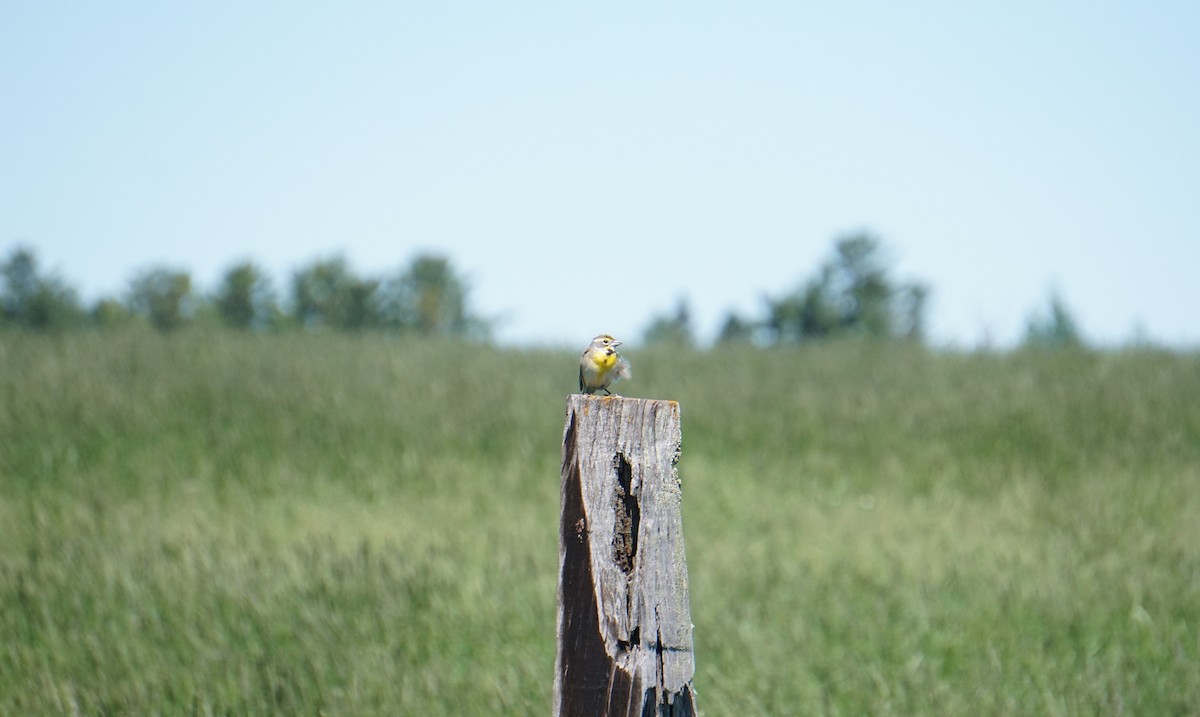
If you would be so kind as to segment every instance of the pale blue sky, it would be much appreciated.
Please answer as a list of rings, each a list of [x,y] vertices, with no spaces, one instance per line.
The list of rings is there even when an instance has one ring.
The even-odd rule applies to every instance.
[[[89,299],[122,292],[132,272],[160,263],[186,269],[207,290],[234,261],[255,259],[285,291],[293,270],[316,259],[343,253],[360,274],[392,273],[419,251],[443,252],[471,279],[476,308],[504,318],[498,335],[506,341],[581,345],[601,330],[635,342],[649,318],[686,296],[706,337],[730,309],[757,315],[763,293],[784,293],[812,274],[839,234],[867,228],[892,248],[898,278],[919,278],[932,285],[931,333],[934,340],[966,346],[1013,343],[1055,286],[1094,342],[1122,343],[1139,327],[1153,339],[1186,347],[1200,341],[1200,3],[840,3],[252,3],[211,1],[202,3],[6,3],[0,7],[0,252],[26,244]]]

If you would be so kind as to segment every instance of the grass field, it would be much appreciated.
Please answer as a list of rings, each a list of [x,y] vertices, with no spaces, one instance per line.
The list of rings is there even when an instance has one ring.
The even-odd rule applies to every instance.
[[[0,715],[547,715],[554,659],[559,460],[565,394],[574,389],[574,353],[496,349],[336,335],[196,334],[0,336]],[[966,354],[845,343],[792,350],[717,350],[672,360],[667,352],[630,350],[637,372],[627,394],[681,401],[684,435],[681,471],[701,711],[709,715],[1200,715],[1200,357],[1159,352]]]

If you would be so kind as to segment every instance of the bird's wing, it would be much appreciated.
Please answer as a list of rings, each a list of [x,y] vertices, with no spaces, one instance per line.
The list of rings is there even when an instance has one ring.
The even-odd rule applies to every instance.
[[[584,375],[583,366],[581,365],[579,369],[579,388],[580,392],[583,392],[585,388],[584,381]]]

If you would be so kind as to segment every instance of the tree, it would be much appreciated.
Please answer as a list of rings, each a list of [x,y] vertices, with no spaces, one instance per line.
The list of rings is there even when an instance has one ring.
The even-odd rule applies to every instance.
[[[930,291],[927,285],[915,283],[901,287],[897,299],[897,307],[899,311],[897,331],[899,336],[906,339],[918,342],[924,341],[926,330],[926,321],[925,317]]]
[[[94,304],[89,312],[91,323],[101,329],[112,329],[127,325],[136,319],[127,306],[117,299],[109,297],[101,299]]]
[[[175,330],[189,323],[196,307],[190,275],[185,271],[159,267],[145,270],[131,278],[128,302],[130,312],[146,320],[157,329],[165,331]]]
[[[228,326],[240,329],[264,328],[277,319],[279,312],[274,291],[268,276],[253,263],[248,261],[236,265],[227,270],[215,295],[214,302],[222,322]]]
[[[79,325],[83,322],[84,314],[76,292],[67,286],[59,277],[40,273],[35,254],[30,249],[19,247],[12,251],[7,260],[0,265],[0,324],[4,324],[37,330],[61,329]]]
[[[1057,291],[1051,291],[1046,311],[1042,313],[1032,313],[1027,320],[1026,333],[1024,345],[1031,347],[1053,348],[1078,347],[1083,346],[1083,340],[1074,317]]]
[[[748,344],[754,340],[756,328],[754,323],[735,312],[731,311],[727,316],[718,333],[717,340],[717,345]]]
[[[355,330],[377,326],[380,322],[376,293],[380,283],[373,279],[360,279],[352,273],[343,256],[317,261],[296,273],[293,279],[293,307],[295,318],[300,325],[307,328],[326,327]]]
[[[841,315],[829,288],[829,268],[825,266],[819,276],[806,282],[799,291],[777,300],[766,297],[767,315],[764,325],[767,334],[772,343],[794,343],[800,341],[830,337],[838,333],[842,323]]]
[[[695,343],[694,333],[691,322],[691,312],[689,304],[686,298],[680,298],[677,302],[674,313],[669,315],[660,315],[653,318],[643,333],[643,344],[649,346],[657,344],[675,347],[692,347]]]
[[[380,306],[385,326],[402,331],[412,331],[426,336],[485,339],[490,331],[490,322],[471,313],[468,308],[468,283],[456,274],[447,257],[423,254],[414,258],[409,265],[382,285]]]
[[[777,299],[767,296],[767,317],[764,323],[769,339],[776,344],[835,337],[860,337],[880,339],[907,338],[922,339],[928,288],[920,283],[900,284],[892,279],[879,242],[873,235],[861,233],[844,237],[836,242],[833,255],[820,268],[816,276],[801,285],[797,291]]]

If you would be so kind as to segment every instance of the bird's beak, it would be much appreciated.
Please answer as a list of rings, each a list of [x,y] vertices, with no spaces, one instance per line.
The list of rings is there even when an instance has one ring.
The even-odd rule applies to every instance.
[[[620,341],[613,341],[611,345],[615,347],[620,345],[623,343]]]

